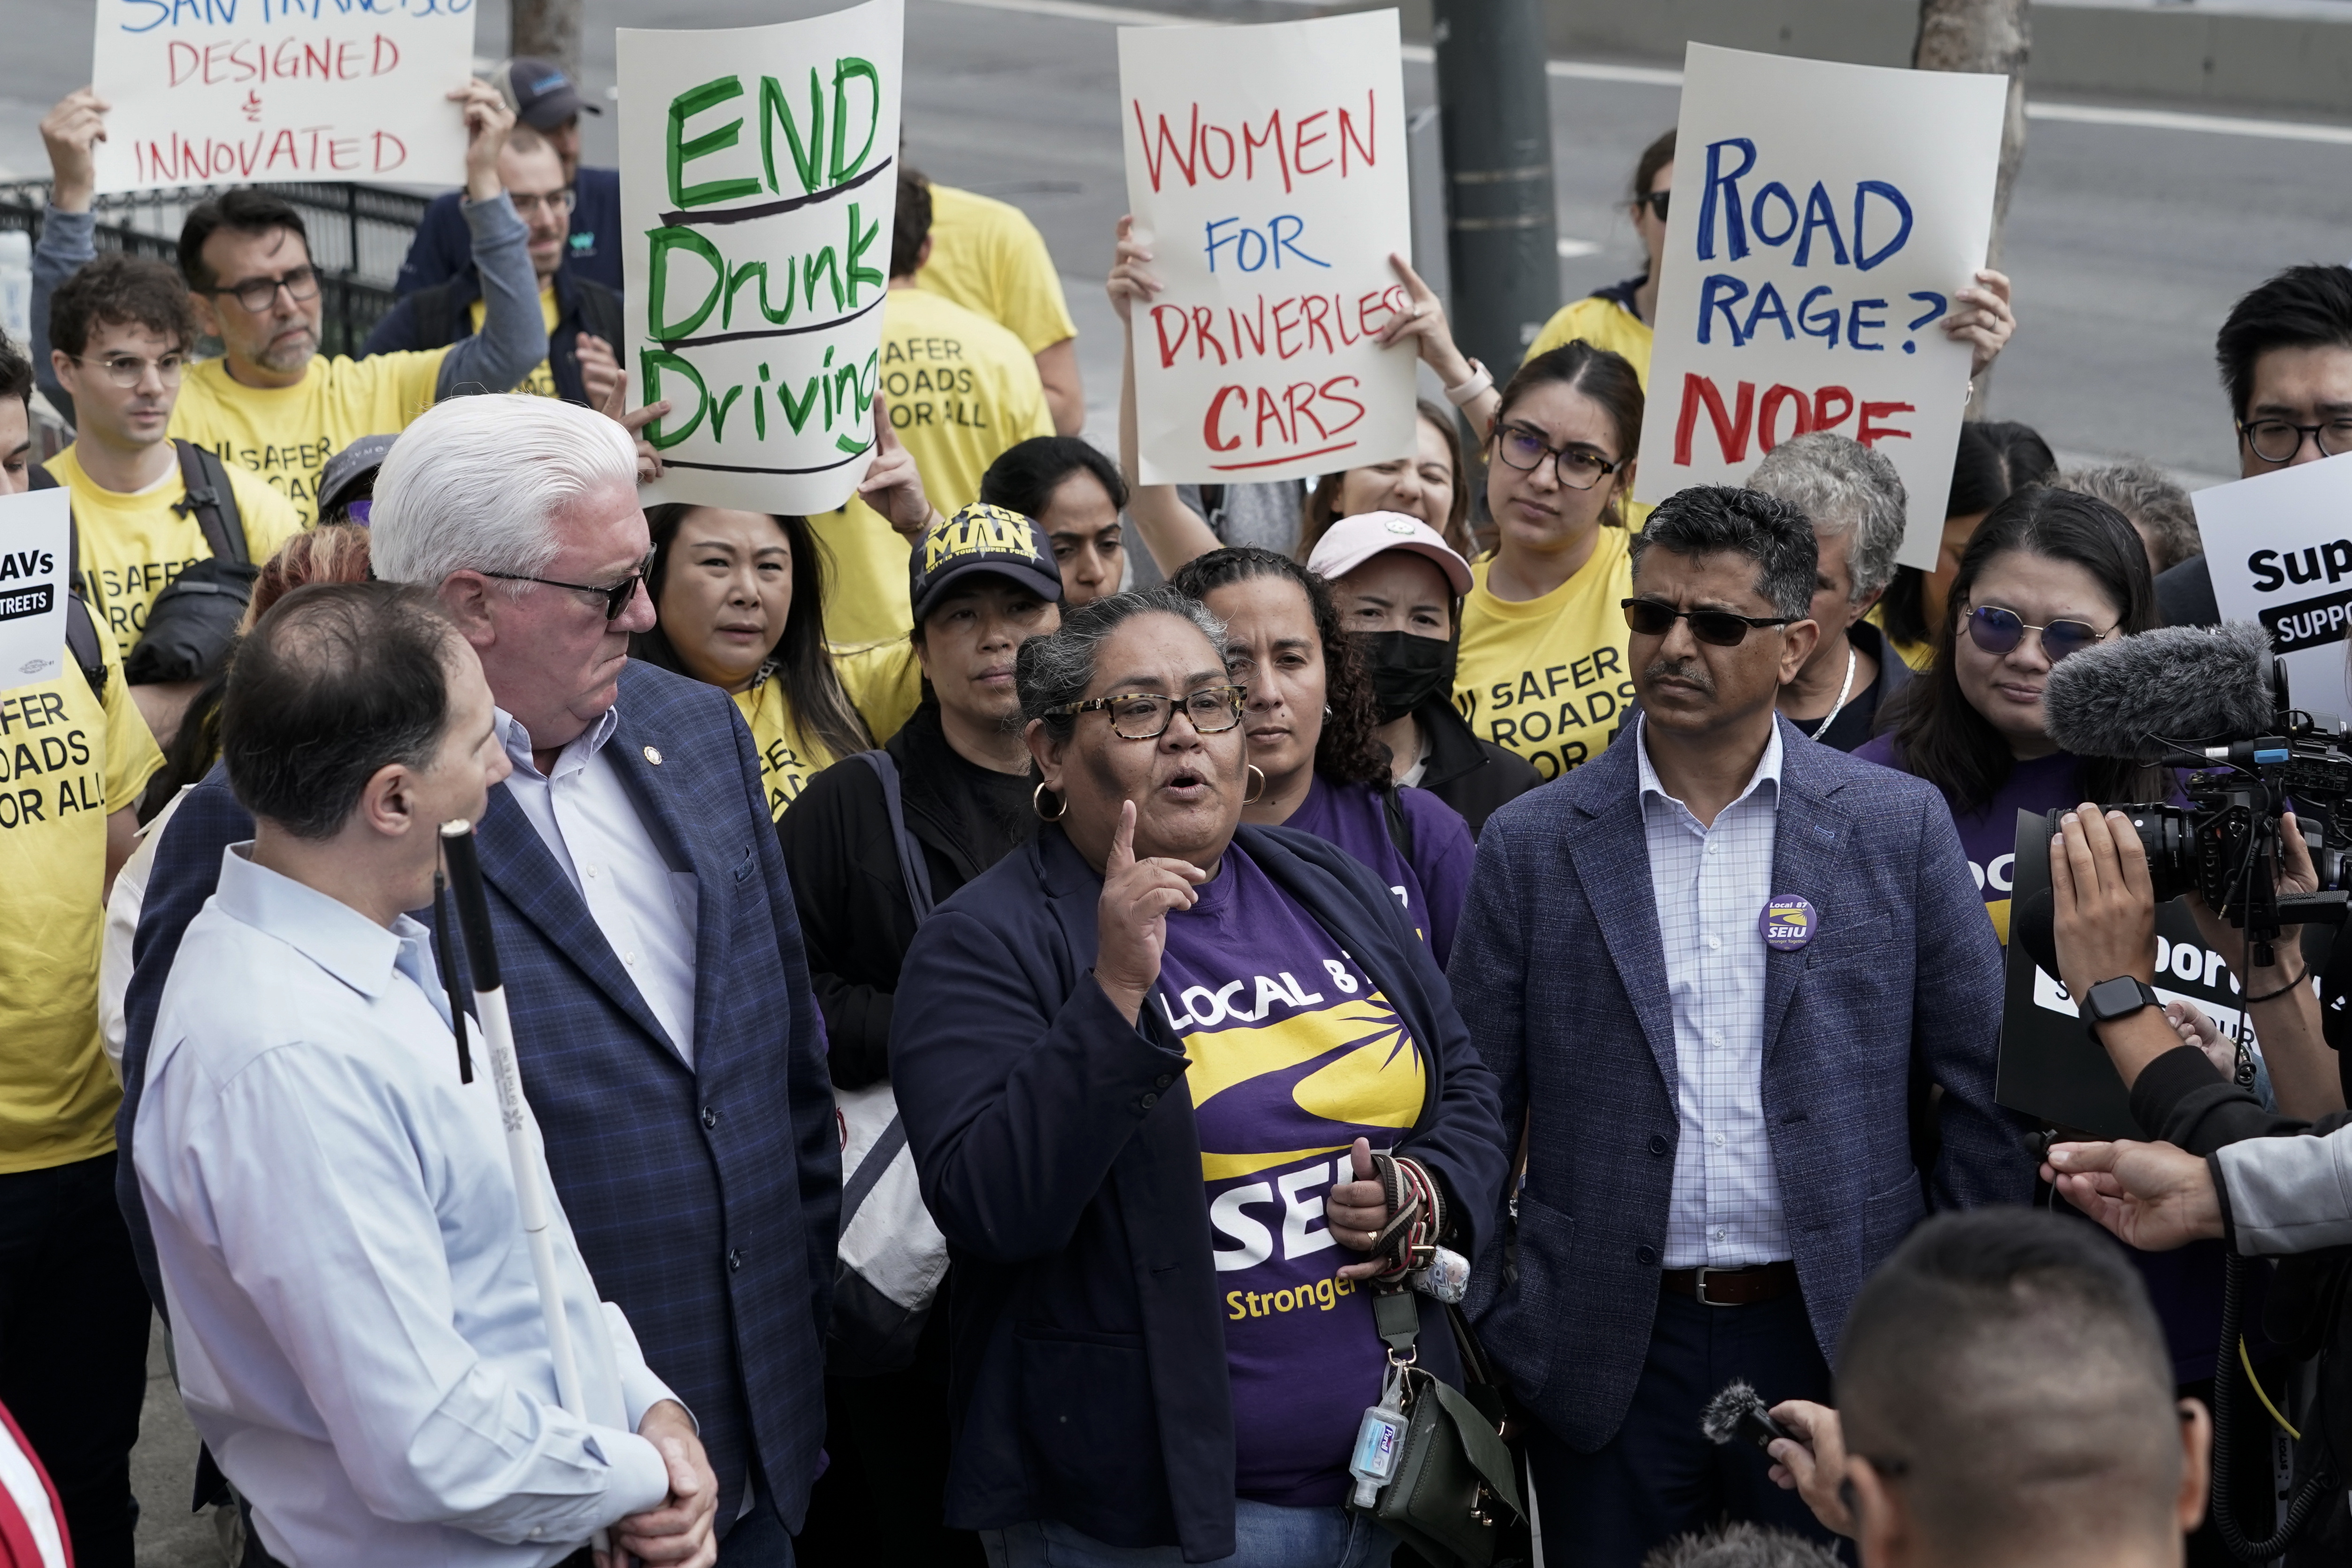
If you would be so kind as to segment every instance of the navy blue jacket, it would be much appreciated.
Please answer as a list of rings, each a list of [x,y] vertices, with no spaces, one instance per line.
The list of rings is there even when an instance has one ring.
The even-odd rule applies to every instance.
[[[583,405],[589,401],[578,359],[578,340],[583,331],[610,343],[615,358],[625,363],[625,331],[620,294],[565,265],[553,275],[558,321],[548,335],[548,362],[557,398]],[[470,264],[455,278],[404,297],[373,330],[362,351],[362,358],[392,352],[431,350],[463,341],[475,333],[470,307],[482,297],[478,271]]]
[[[1133,1026],[1092,981],[1101,879],[1058,828],[1050,827],[945,901],[918,931],[896,994],[890,1075],[928,1207],[948,1239],[952,1263],[953,1451],[946,1506],[951,1526],[985,1529],[1050,1517],[1117,1546],[1181,1545],[1186,1562],[1213,1561],[1234,1552],[1234,1440],[1221,1303],[1185,1055],[1164,1017],[1149,1006]],[[1404,1017],[1431,1075],[1421,1121],[1398,1142],[1438,1175],[1462,1219],[1454,1245],[1472,1257],[1486,1237],[1509,1164],[1492,1078],[1471,1048],[1440,970],[1385,887],[1344,851],[1303,833],[1244,825],[1234,840],[1352,956]],[[1425,1302],[1421,1364],[1458,1384],[1459,1362],[1441,1313]]]
[[[670,863],[699,879],[694,1067],[685,1066],[566,876],[506,788],[493,788],[478,846],[526,1093],[542,1130],[552,1179],[601,1293],[623,1308],[652,1368],[689,1405],[720,1489],[719,1520],[735,1519],[748,1465],[756,1461],[788,1527],[799,1529],[824,1433],[823,1344],[835,1267],[840,1178],[834,1107],[790,887],[765,803],[752,738],[730,700],[717,689],[632,659],[619,678],[619,724],[605,746]],[[118,1140],[130,1149],[162,987],[186,926],[214,890],[224,847],[254,833],[219,767],[184,799],[161,842],[134,946]],[[121,1161],[117,1186],[151,1293],[163,1301],[135,1172]]]
[[[581,166],[576,170],[570,239],[565,265],[617,293],[625,289],[621,247],[621,205],[618,170]],[[463,192],[446,192],[429,203],[395,280],[395,295],[404,298],[416,290],[446,282],[466,271],[472,260],[471,240],[459,208]]]
[[[1566,1443],[1590,1452],[1614,1436],[1630,1406],[1648,1348],[1657,1300],[1678,1134],[1676,1042],[1638,787],[1637,741],[1624,741],[1557,781],[1502,806],[1487,822],[1448,974],[1478,1049],[1502,1083],[1505,1125],[1528,1124],[1528,1165],[1517,1215],[1516,1268],[1506,1277],[1498,1247],[1478,1262],[1468,1303],[1482,1342],[1508,1375],[1515,1394]],[[1830,1358],[1863,1281],[1926,1211],[1906,1121],[1914,1067],[1942,1086],[1940,1151],[1928,1185],[1938,1208],[2026,1202],[2034,1172],[1993,1091],[2002,994],[2002,958],[1943,799],[1932,785],[1811,742],[1781,718],[1784,751],[1770,889],[1807,899],[1819,912],[1818,934],[1800,951],[1767,953],[1761,1098],[1795,1262],[1816,1341]]]

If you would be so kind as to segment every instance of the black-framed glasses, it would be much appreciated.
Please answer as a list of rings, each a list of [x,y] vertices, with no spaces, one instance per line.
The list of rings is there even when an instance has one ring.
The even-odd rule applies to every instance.
[[[2352,418],[2336,418],[2319,425],[2303,426],[2284,419],[2265,418],[2249,422],[2240,422],[2237,427],[2257,457],[2273,466],[2288,463],[2298,455],[2306,437],[2314,440],[2324,458],[2352,452]]]
[[[1541,433],[1527,426],[1514,423],[1498,426],[1493,437],[1495,452],[1506,464],[1523,472],[1538,470],[1547,458],[1552,458],[1559,483],[1570,489],[1591,490],[1602,478],[1618,471],[1624,466],[1578,446],[1552,447]]]
[[[257,313],[270,309],[280,288],[296,302],[306,302],[318,297],[320,285],[315,268],[305,263],[276,277],[250,279],[205,291],[216,297],[225,294],[235,298],[244,310]]]
[[[2038,635],[2044,658],[2053,665],[2101,641],[2106,634],[2083,621],[2064,617],[2039,626],[2025,623],[2012,611],[1993,605],[1972,607],[1965,620],[1970,641],[1979,648],[1992,655],[2006,655],[2018,647],[2028,631]]]
[[[1198,734],[1227,732],[1241,723],[1247,689],[1238,684],[1200,688],[1179,699],[1158,693],[1123,692],[1062,704],[1052,711],[1074,715],[1097,710],[1106,711],[1115,733],[1124,740],[1155,741],[1165,733],[1180,708]]]
[[[651,551],[621,582],[609,585],[583,584],[531,575],[484,571],[480,575],[503,581],[521,582],[559,587],[583,594],[601,596],[604,601],[604,619],[611,622],[624,613],[634,600],[638,587],[644,581],[654,558]]]
[[[576,207],[576,193],[568,187],[558,191],[542,195],[508,193],[511,203],[520,216],[527,220],[542,211],[552,216],[568,216]]]
[[[1736,647],[1743,642],[1751,629],[1785,626],[1805,617],[1796,616],[1755,617],[1727,611],[1706,610],[1682,610],[1663,602],[1642,598],[1628,598],[1621,601],[1628,628],[1640,635],[1663,637],[1670,631],[1676,620],[1687,620],[1693,636],[1699,641],[1720,647]]]
[[[1671,190],[1658,190],[1645,193],[1637,198],[1637,205],[1645,205],[1660,223],[1666,223]]]
[[[168,388],[181,384],[184,366],[184,356],[173,352],[151,360],[130,354],[110,355],[100,361],[79,354],[72,356],[79,363],[101,369],[115,386],[126,389],[135,388],[142,383],[150,367],[154,370],[162,385]]]

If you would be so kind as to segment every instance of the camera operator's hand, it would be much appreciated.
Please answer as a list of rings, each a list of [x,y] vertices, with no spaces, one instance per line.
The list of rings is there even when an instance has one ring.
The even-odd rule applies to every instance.
[[[2220,1204],[2207,1161],[2165,1142],[2118,1142],[2061,1143],[2051,1148],[2041,1175],[2072,1204],[2134,1248],[2149,1251],[2170,1250],[2195,1240],[2221,1237],[2223,1231]]]
[[[2294,813],[2285,811],[2280,818],[2281,851],[2275,888],[2281,896],[2318,892],[2320,881]],[[2209,908],[2200,894],[2190,892],[2182,900],[2192,914],[2205,944],[2231,963],[2233,973],[2242,963],[2245,934]],[[2258,994],[2274,989],[2279,982],[2300,971],[2300,927],[2284,928],[2275,947],[2281,964],[2260,972],[2263,983],[2246,987]],[[2250,977],[2240,974],[2242,985]]]
[[[1773,1462],[1769,1478],[1783,1489],[1796,1489],[1824,1528],[1849,1539],[1855,1534],[1855,1524],[1843,1494],[1846,1468],[1840,1417],[1834,1409],[1807,1401],[1790,1399],[1772,1407],[1769,1414],[1801,1440],[1775,1439],[1769,1450]]]
[[[2097,984],[2124,976],[2149,983],[2154,973],[2156,906],[2144,848],[2127,816],[2086,802],[2063,816],[2061,833],[2051,840],[2050,866],[2054,910],[2054,941],[2061,982],[2079,1005]],[[2161,1010],[2144,1008],[2098,1027],[2097,1036],[2128,1089],[2147,1064],[2182,1043]]]

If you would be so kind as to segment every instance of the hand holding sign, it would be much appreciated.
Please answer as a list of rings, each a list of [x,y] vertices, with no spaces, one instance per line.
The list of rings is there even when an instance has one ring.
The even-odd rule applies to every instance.
[[[461,104],[468,139],[465,161],[467,200],[478,203],[495,199],[503,189],[497,171],[498,159],[515,123],[515,115],[496,88],[477,78],[445,95],[452,101]]]
[[[1960,289],[1953,296],[1953,311],[1943,320],[1942,328],[1948,337],[1969,343],[1971,350],[1971,378],[1981,375],[1992,363],[2015,331],[2016,322],[2011,305],[2011,282],[2005,274],[1984,268],[1975,273],[1976,285]]]
[[[62,213],[89,211],[95,190],[94,146],[106,139],[104,114],[112,107],[88,86],[62,99],[38,126],[52,169],[51,205]]]

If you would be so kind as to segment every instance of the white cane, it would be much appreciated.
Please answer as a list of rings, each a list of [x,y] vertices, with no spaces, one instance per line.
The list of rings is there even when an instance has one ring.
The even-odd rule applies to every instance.
[[[499,1105],[520,1215],[544,1321],[561,1404],[566,1411],[584,1421],[589,1420],[553,1254],[549,1200],[540,1182],[528,1131],[530,1118],[520,1087],[513,1035],[499,971],[471,821],[457,819],[444,824],[439,831],[473,984],[478,1016]],[[592,1543],[598,1552],[609,1552],[607,1531],[598,1529]],[[462,1018],[453,1018],[453,1028],[463,1031]]]

